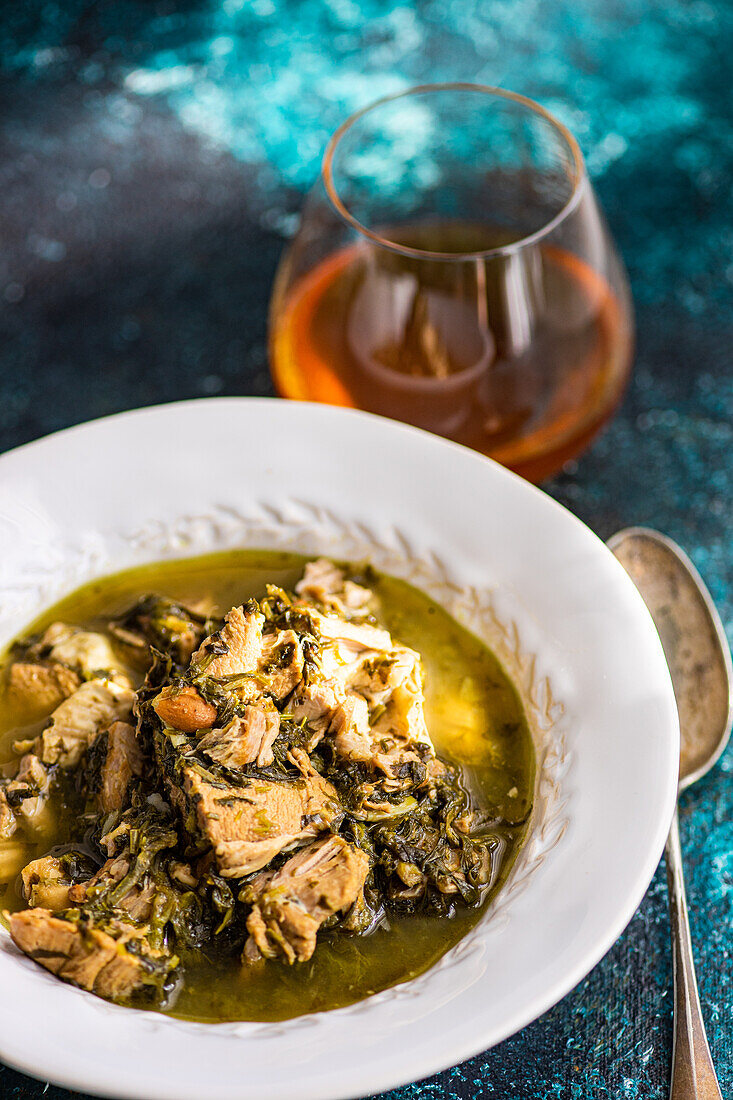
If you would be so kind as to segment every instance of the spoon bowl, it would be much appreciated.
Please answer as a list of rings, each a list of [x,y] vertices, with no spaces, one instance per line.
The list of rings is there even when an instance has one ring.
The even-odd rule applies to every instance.
[[[680,760],[680,790],[684,790],[704,775],[718,760],[730,737],[733,714],[731,655],[720,618],[705,584],[687,555],[669,538],[651,529],[636,527],[619,531],[607,544],[639,589],[655,623],[668,661],[680,718],[681,745]]]

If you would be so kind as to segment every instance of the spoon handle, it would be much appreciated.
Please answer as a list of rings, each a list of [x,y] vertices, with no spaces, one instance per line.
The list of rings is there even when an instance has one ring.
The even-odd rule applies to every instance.
[[[678,823],[678,814],[676,808],[665,850],[672,939],[674,979],[674,1035],[670,1100],[723,1100],[710,1053],[700,1006],[691,941]]]

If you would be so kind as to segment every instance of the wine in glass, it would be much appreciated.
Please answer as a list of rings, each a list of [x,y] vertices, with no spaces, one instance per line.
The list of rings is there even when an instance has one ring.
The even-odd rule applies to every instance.
[[[495,88],[466,84],[425,85],[381,100],[351,117],[336,131],[327,148],[319,181],[307,199],[299,232],[278,269],[271,306],[270,361],[276,388],[285,397],[357,407],[409,422],[480,450],[533,481],[548,476],[583,449],[616,408],[629,375],[632,357],[632,313],[626,277],[596,202],[576,140],[563,125],[533,100]]]

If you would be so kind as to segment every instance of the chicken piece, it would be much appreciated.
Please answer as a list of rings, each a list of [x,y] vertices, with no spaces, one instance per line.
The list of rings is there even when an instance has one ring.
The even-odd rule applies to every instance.
[[[163,689],[153,703],[153,708],[164,725],[188,733],[212,727],[217,719],[217,708],[206,701],[194,687],[179,688],[169,687]]]
[[[407,743],[416,743],[428,746],[434,756],[435,752],[426,724],[424,714],[424,697],[419,665],[416,665],[408,678],[396,687],[393,691],[383,713],[374,724],[373,733],[376,738],[392,737]]]
[[[289,963],[310,959],[315,948],[318,930],[327,918],[350,907],[359,897],[369,870],[369,857],[339,836],[330,836],[312,844],[294,856],[278,871],[259,875],[246,887],[243,896],[253,907],[246,922],[250,937],[245,946],[244,961],[254,961],[261,956],[272,958],[280,955]]]
[[[118,721],[111,724],[107,733],[107,742],[105,759],[101,772],[101,788],[98,795],[98,803],[100,810],[105,814],[125,807],[128,788],[133,777],[142,776],[144,759],[136,737],[135,730],[129,723]]]
[[[246,613],[243,607],[234,607],[227,613],[223,627],[204,641],[192,657],[192,663],[201,667],[207,676],[218,679],[257,671],[262,648],[262,628],[265,620],[261,612],[251,610]]]
[[[317,631],[317,636],[326,641],[335,641],[347,643],[356,651],[365,650],[385,651],[392,648],[392,638],[386,629],[365,623],[349,622],[335,615],[325,615],[315,611],[310,611],[309,616]]]
[[[222,876],[236,878],[262,868],[277,854],[329,828],[342,810],[334,787],[315,772],[304,778],[288,782],[253,780],[241,787],[217,786],[190,767],[183,767],[183,790],[194,810],[199,831],[211,843]]]
[[[52,830],[55,820],[47,805],[50,787],[50,778],[47,770],[35,754],[29,753],[21,758],[18,773],[7,789],[11,803],[17,804],[16,812],[25,825],[34,831],[44,833]]]
[[[389,633],[366,624],[347,623],[333,616],[326,616],[314,611],[308,612],[320,641],[321,677],[318,681],[300,685],[288,705],[288,711],[296,721],[306,719],[313,736],[308,748],[311,752],[333,720],[336,710],[348,695],[355,680],[364,680],[361,670],[365,661],[382,659],[385,649],[393,645]]]
[[[40,756],[44,764],[59,764],[63,769],[76,766],[89,745],[93,743],[100,732],[116,720],[129,717],[134,697],[132,690],[109,680],[95,679],[86,682],[54,711],[49,725],[40,736]]]
[[[359,676],[360,669],[365,660],[372,659],[381,655],[379,651],[355,649],[350,642],[329,642],[321,646],[319,655],[320,665],[320,670],[325,682],[332,684],[337,693],[344,695],[351,690],[351,685]]]
[[[7,695],[8,701],[14,706],[30,710],[40,715],[51,711],[57,707],[79,687],[81,682],[79,676],[73,671],[60,664],[47,662],[43,663],[35,663],[16,661],[11,665],[8,676]]]
[[[344,697],[344,693],[340,686],[330,682],[318,682],[306,685],[301,685],[293,698],[288,704],[287,711],[295,721],[306,720],[311,736],[307,746],[308,752],[312,751],[321,739],[330,725],[335,710]]]
[[[392,793],[428,783],[437,773],[431,765],[436,764],[435,753],[424,719],[422,689],[418,679],[411,676],[406,682],[395,689],[382,714],[373,725],[371,730],[372,754],[368,762],[375,772],[381,772],[385,778],[378,782],[382,791]]]
[[[435,756],[424,719],[422,681],[419,654],[405,647],[393,647],[389,635],[389,647],[381,651],[366,648],[344,664],[336,657],[330,665],[322,655],[322,670],[332,678],[303,688],[297,692],[288,709],[296,721],[305,717],[313,734],[309,749],[313,749],[325,732],[332,737],[335,750],[347,760],[367,763],[385,775],[384,790],[394,791],[413,785],[423,766],[424,751],[416,752],[415,745],[427,746],[431,755]],[[346,624],[357,646],[375,641],[370,626]],[[374,728],[370,729],[369,702],[375,709]]]
[[[314,630],[319,640],[319,654],[320,672],[323,680],[332,684],[337,691],[344,693],[350,690],[355,681],[359,679],[364,664],[381,660],[392,646],[392,639],[387,631],[367,624],[347,622],[332,615],[325,616],[313,611],[309,611]]]
[[[52,856],[46,856],[30,862],[21,872],[22,895],[31,907],[41,907],[54,912],[66,909],[70,904],[69,894],[72,884],[62,859]]]
[[[361,611],[372,597],[371,591],[345,578],[343,571],[326,558],[320,558],[306,565],[303,577],[295,587],[296,593],[303,598],[313,600],[342,614],[350,612]]]
[[[228,767],[239,768],[254,763],[261,767],[270,765],[274,759],[272,746],[279,733],[280,715],[273,705],[266,706],[264,700],[258,705],[245,706],[242,716],[235,717],[224,729],[213,729],[202,737],[197,747],[211,759]]]
[[[288,711],[296,721],[306,719],[312,738],[308,748],[312,750],[329,727],[344,735],[348,724],[343,707],[345,700],[363,696],[372,706],[383,706],[398,685],[410,677],[419,666],[419,655],[403,647],[392,647],[392,640],[387,632],[367,625],[342,623],[332,617],[320,617],[319,624],[327,623],[326,629],[334,636],[321,645],[321,680],[298,688],[288,706]],[[367,747],[365,739],[368,725],[368,717],[365,725],[362,704],[351,701],[347,709],[353,720],[355,705],[359,713],[360,749],[353,742],[351,759],[366,759]],[[340,639],[335,637],[342,625],[350,636]],[[379,649],[371,648],[373,644],[384,644],[387,648]]]
[[[384,775],[384,779],[379,780],[379,787],[385,794],[425,785],[429,779],[429,772],[423,757],[414,745],[400,743],[384,739],[381,744],[376,741],[370,761],[371,767]]]
[[[157,985],[179,960],[165,952],[150,949],[141,930],[120,921],[109,921],[109,930],[102,931],[89,920],[73,921],[54,916],[47,908],[35,908],[12,914],[10,918],[10,933],[16,945],[32,959],[62,979],[107,998],[124,1002],[146,985]]]
[[[350,689],[364,696],[371,707],[384,705],[396,689],[412,677],[417,672],[419,678],[420,656],[416,651],[403,646],[396,646],[387,652],[368,656],[355,667],[349,679]]]
[[[50,784],[48,772],[35,754],[29,753],[22,757],[15,777],[0,786],[0,839],[8,839],[13,836],[19,824],[25,824],[32,832],[47,833],[53,828],[54,818],[47,805]]]
[[[283,699],[292,692],[303,677],[304,657],[300,641],[297,634],[292,629],[264,636],[262,640],[262,649],[257,669],[263,673],[263,682],[266,692],[277,700]]]
[[[264,691],[277,700],[289,695],[303,677],[304,658],[299,636],[292,630],[281,631],[263,636],[264,615],[252,609],[245,614],[243,608],[235,607],[226,615],[224,627],[205,641],[194,655],[193,663],[200,666],[205,676],[226,682],[229,677],[248,676],[252,678],[236,684],[234,690],[242,703],[254,702]]]
[[[346,697],[336,708],[328,731],[333,737],[333,744],[340,756],[353,761],[366,761],[371,759],[375,751],[372,741],[367,703],[363,697],[352,694]]]
[[[381,654],[392,648],[392,640],[389,632],[382,628],[363,623],[348,622],[335,615],[323,615],[316,611],[309,611],[308,616],[320,641],[321,658],[326,678],[336,673],[339,667],[350,663],[367,652]],[[325,663],[329,657],[328,668]]]
[[[289,702],[288,711],[296,721],[305,719],[311,735],[307,750],[312,751],[324,735],[331,737],[334,748],[344,759],[368,764],[386,778],[375,780],[385,793],[413,787],[427,777],[425,756],[436,756],[425,723],[421,664],[419,654],[407,647],[394,645],[389,632],[366,623],[346,622],[337,616],[306,609],[319,641],[321,679],[299,687]],[[324,563],[317,580],[336,584],[337,578],[326,572]]]
[[[351,682],[371,691],[371,700],[377,700],[370,725],[367,703],[363,696],[355,692],[348,694],[334,711],[329,728],[335,749],[343,758],[368,764],[377,772],[381,772],[385,778],[377,781],[383,792],[395,792],[421,784],[429,778],[425,756],[436,757],[426,726],[423,709],[424,700],[419,655],[403,647],[396,647],[380,661],[369,660],[363,665],[362,676],[356,675]]]
[[[329,597],[342,590],[345,578],[342,570],[327,558],[320,558],[306,564],[302,579],[295,585],[295,592],[299,595],[325,604]]]
[[[126,667],[114,650],[110,638],[98,632],[84,630],[61,622],[55,622],[49,626],[40,640],[39,647],[42,651],[47,651],[50,659],[67,666],[85,679],[91,680],[103,676],[129,688],[131,682],[129,677],[130,669]]]

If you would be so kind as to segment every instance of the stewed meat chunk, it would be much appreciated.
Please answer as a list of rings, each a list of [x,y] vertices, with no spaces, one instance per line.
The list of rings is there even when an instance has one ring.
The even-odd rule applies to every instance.
[[[225,877],[238,878],[263,867],[282,851],[317,835],[328,828],[341,811],[337,793],[331,784],[316,773],[286,782],[253,779],[243,786],[235,787],[211,783],[191,767],[183,772],[183,789],[194,812],[198,829],[212,846],[220,872]]]
[[[274,761],[272,746],[279,732],[280,715],[274,706],[262,702],[258,705],[246,705],[240,715],[235,716],[225,728],[211,730],[198,741],[198,750],[214,761],[237,768],[256,763],[260,766],[268,766]]]
[[[245,946],[244,957],[249,963],[261,957],[272,958],[280,956],[290,963],[309,959],[315,949],[317,933],[324,921],[354,904],[363,888],[369,868],[369,857],[337,835],[314,842],[294,856],[278,871],[259,875],[245,888],[244,899],[254,905],[246,923],[250,936]]]
[[[124,1002],[147,985],[156,987],[178,961],[163,950],[153,950],[147,945],[141,930],[121,922],[114,922],[104,931],[89,920],[60,918],[44,908],[34,908],[12,915],[10,919],[11,936],[18,947],[36,962],[63,979],[106,998]]]
[[[108,679],[96,678],[84,683],[53,712],[48,726],[40,736],[39,754],[44,764],[57,764],[64,768],[71,768],[79,764],[85,752],[100,733],[116,720],[127,719],[130,715],[134,698],[133,691]]]

